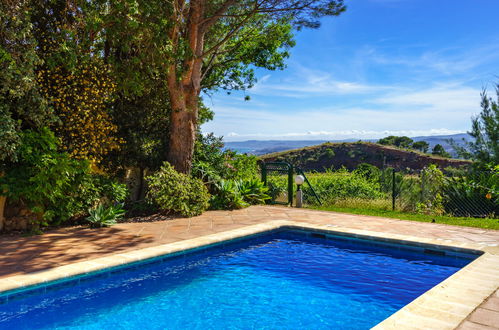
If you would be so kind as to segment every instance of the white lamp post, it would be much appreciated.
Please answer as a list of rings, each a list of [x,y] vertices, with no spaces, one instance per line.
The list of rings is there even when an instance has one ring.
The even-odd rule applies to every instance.
[[[298,175],[296,176],[295,177],[295,182],[297,186],[296,197],[296,206],[297,208],[301,208],[303,203],[303,196],[301,188],[301,185],[304,183],[305,179],[302,175]]]

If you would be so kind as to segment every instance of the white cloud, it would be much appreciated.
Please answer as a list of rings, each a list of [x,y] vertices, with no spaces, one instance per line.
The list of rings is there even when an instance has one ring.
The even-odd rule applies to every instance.
[[[369,45],[359,50],[359,54],[341,64],[341,68],[326,64],[313,70],[295,62],[291,63],[286,75],[275,74],[263,76],[255,87],[246,92],[253,96],[249,103],[225,97],[215,97],[211,106],[215,113],[215,120],[203,125],[203,131],[212,131],[219,135],[224,135],[227,140],[268,139],[360,139],[377,138],[388,135],[445,135],[468,131],[471,125],[470,118],[480,111],[480,88],[488,83],[477,79],[493,79],[494,62],[499,58],[499,43],[474,49],[454,48],[419,52],[425,45],[407,45],[408,56],[387,56]],[[378,69],[378,79],[375,84],[368,79],[370,66]]]
[[[226,105],[214,103],[215,120],[204,125],[203,132],[213,131],[218,135],[224,135],[227,140],[268,139],[318,139],[327,140],[352,138],[357,139],[377,138],[389,135],[405,135],[409,136],[428,135],[444,135],[465,132],[470,127],[470,117],[479,111],[479,90],[460,85],[455,83],[417,90],[405,89],[397,93],[388,92],[380,96],[375,96],[364,102],[365,106],[352,106],[332,105],[319,108],[308,107],[298,111],[290,112],[285,105],[272,105],[256,106],[252,109],[238,107],[234,104]]]
[[[428,51],[413,55],[397,56],[383,54],[373,47],[369,47],[369,55],[367,59],[377,64],[402,66],[410,69],[414,72],[422,72],[430,77],[440,74],[447,76],[453,76],[463,74],[469,74],[474,71],[476,75],[477,68],[482,67],[485,72],[493,72],[493,68],[487,66],[491,63],[494,63],[499,57],[499,47],[498,40],[494,40],[488,45],[476,48],[472,47],[468,48],[464,46]]]
[[[320,95],[331,95],[360,94],[371,93],[394,88],[389,86],[383,86],[366,84],[359,81],[346,81],[334,78],[331,73],[318,70],[312,70],[304,67],[298,64],[293,64],[294,74],[289,78],[283,81],[277,82],[271,82],[268,75],[263,77],[253,88],[249,90],[249,93],[259,95],[265,95],[280,96],[298,98]]]
[[[435,87],[416,90],[407,89],[399,92],[385,95],[374,99],[372,102],[393,107],[403,107],[412,109],[417,108],[426,108],[430,107],[434,109],[452,109],[455,111],[464,111],[468,112],[478,107],[480,98],[480,91],[473,88],[463,86],[459,84],[449,84],[443,85],[436,85]]]
[[[416,136],[426,136],[449,135],[461,133],[465,131],[455,130],[451,130],[444,128],[439,129],[419,130],[386,130],[382,131],[366,130],[355,130],[333,131],[320,131],[316,132],[312,131],[306,132],[292,132],[277,134],[260,133],[246,134],[240,134],[233,132],[228,134],[223,138],[227,141],[263,140],[333,140],[356,139],[377,139],[391,135],[415,137]]]

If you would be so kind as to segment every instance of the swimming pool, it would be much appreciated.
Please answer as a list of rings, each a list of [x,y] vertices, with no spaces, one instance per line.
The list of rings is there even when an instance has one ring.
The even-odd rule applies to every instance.
[[[286,328],[320,328],[366,329],[375,325],[473,260],[476,256],[356,239],[313,232],[286,229],[258,235],[189,253],[157,259],[153,262],[136,264],[132,267],[100,272],[92,276],[82,276],[71,281],[0,296],[0,329],[65,328],[83,329],[132,328],[162,329],[167,328]]]

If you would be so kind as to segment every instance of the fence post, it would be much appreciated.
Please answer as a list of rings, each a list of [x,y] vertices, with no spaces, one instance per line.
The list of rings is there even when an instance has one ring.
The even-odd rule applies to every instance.
[[[293,166],[289,164],[288,165],[288,200],[289,206],[292,206],[293,204]]]
[[[396,177],[395,172],[395,168],[393,168],[392,171],[392,211],[395,211],[396,192],[396,186],[395,188],[396,183],[395,181]]]
[[[426,195],[425,190],[425,171],[426,167],[424,167],[421,172],[420,174],[421,178],[421,197],[420,201],[422,204],[425,200]]]
[[[265,165],[266,164],[262,162],[260,165],[261,169],[261,177],[264,184],[265,185],[267,185],[267,170]]]

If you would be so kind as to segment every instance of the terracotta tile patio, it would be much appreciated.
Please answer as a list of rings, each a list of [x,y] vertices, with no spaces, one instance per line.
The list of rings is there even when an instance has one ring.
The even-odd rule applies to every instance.
[[[397,220],[393,219],[300,209],[265,206],[254,206],[246,209],[234,211],[209,211],[199,217],[140,223],[121,223],[110,228],[92,229],[80,227],[56,229],[39,236],[28,237],[12,236],[0,236],[0,281],[10,276],[36,272],[63,265],[105,256],[198,237],[265,222],[271,220],[288,220],[366,230],[375,232],[407,235],[459,242],[471,242],[476,244],[494,246],[499,245],[499,231]],[[499,295],[498,290],[477,308],[458,329],[499,329]]]

